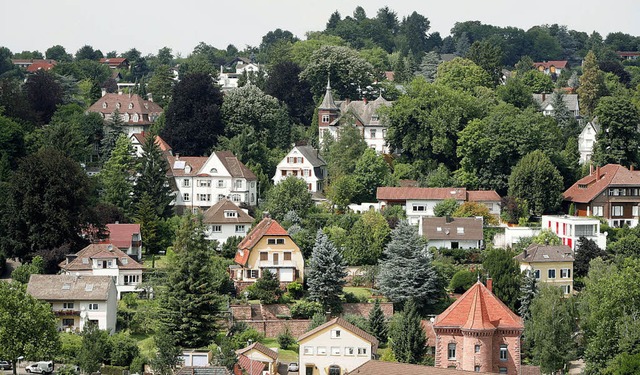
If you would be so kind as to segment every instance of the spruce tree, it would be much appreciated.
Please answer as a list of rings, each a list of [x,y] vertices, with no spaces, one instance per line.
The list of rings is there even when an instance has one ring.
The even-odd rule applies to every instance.
[[[519,300],[520,302],[520,306],[518,310],[519,315],[526,321],[530,319],[531,317],[530,307],[533,300],[537,294],[538,290],[537,289],[536,280],[532,271],[525,273],[520,291],[521,293]]]
[[[378,339],[381,344],[387,342],[387,335],[388,329],[386,319],[382,311],[380,304],[380,300],[376,298],[373,309],[370,311],[368,321],[369,332],[370,332]]]
[[[333,312],[339,312],[341,309],[341,303],[340,296],[343,292],[343,288],[347,274],[344,261],[341,253],[322,231],[318,230],[315,244],[310,262],[310,269],[307,275],[307,281],[309,289],[309,298],[321,303],[325,309],[328,309]]]
[[[599,98],[605,95],[607,91],[605,83],[604,73],[599,68],[597,59],[593,51],[589,51],[585,57],[582,68],[583,72],[579,79],[580,87],[576,90],[580,98],[580,103],[586,115],[592,116],[598,103]]]
[[[417,228],[406,221],[402,221],[391,234],[391,240],[387,245],[384,251],[387,260],[381,266],[378,282],[378,290],[393,302],[404,302],[413,298],[420,308],[435,304],[444,293],[444,286],[435,268],[432,264],[432,255],[426,248],[425,240],[417,232]]]
[[[424,76],[428,82],[433,82],[435,79],[437,71],[437,68],[440,62],[440,55],[434,51],[430,51],[425,54],[419,67],[417,74]]]
[[[134,200],[136,205],[140,204],[144,192],[148,194],[159,217],[164,218],[169,218],[172,214],[172,208],[170,205],[172,198],[171,191],[166,174],[169,168],[168,164],[159,147],[156,143],[154,134],[149,134],[144,140],[142,149],[143,155],[139,164],[138,177],[134,191]]]
[[[133,148],[129,139],[122,133],[116,141],[115,147],[99,175],[102,186],[102,200],[119,208],[123,213],[128,214],[131,208],[131,196],[133,189],[132,177],[133,177],[135,161],[133,155]]]
[[[553,116],[556,120],[560,129],[562,130],[565,141],[570,138],[577,138],[580,132],[579,123],[567,107],[564,101],[564,93],[557,91],[552,94],[551,104],[554,110]]]
[[[426,352],[426,336],[421,324],[421,319],[418,313],[418,309],[416,304],[413,300],[409,300],[405,305],[403,312],[400,316],[396,326],[391,332],[392,350],[396,359],[400,362],[405,363],[417,364],[422,362],[423,357]]]
[[[156,208],[152,199],[148,192],[144,192],[135,206],[135,212],[134,219],[135,223],[140,224],[141,235],[144,240],[144,246],[145,254],[158,254],[163,248],[161,234],[161,219],[158,214]],[[152,268],[155,268],[155,264],[152,262]]]
[[[105,159],[109,158],[113,149],[115,148],[117,140],[121,135],[126,133],[124,129],[125,124],[122,118],[118,109],[116,108],[112,115],[111,120],[105,124],[104,131],[104,135],[101,142],[101,157]]]

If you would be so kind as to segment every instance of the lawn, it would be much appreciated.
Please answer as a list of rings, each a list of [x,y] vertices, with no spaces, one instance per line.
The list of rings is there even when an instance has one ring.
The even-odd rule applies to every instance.
[[[298,349],[297,345],[293,345],[295,346],[286,350],[282,349],[278,349],[278,360],[282,363],[298,362],[298,353],[297,349]],[[270,348],[280,348],[277,339],[273,338],[266,338],[261,341],[261,343]]]
[[[140,355],[147,358],[151,358],[155,352],[155,344],[152,335],[135,334],[130,336],[136,340],[140,351]]]
[[[371,289],[370,288],[362,287],[344,287],[343,290],[345,293],[348,292],[354,294],[358,299],[363,298],[370,299],[372,295]]]
[[[167,256],[165,255],[155,255],[155,268],[165,268],[167,265]],[[148,268],[151,268],[154,263],[152,259],[152,255],[144,255],[143,258],[144,266]]]

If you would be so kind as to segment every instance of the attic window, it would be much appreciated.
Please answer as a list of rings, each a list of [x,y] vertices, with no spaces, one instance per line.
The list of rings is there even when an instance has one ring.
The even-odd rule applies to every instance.
[[[464,234],[464,227],[457,227],[457,234]]]
[[[89,264],[89,259],[85,257],[86,258],[82,258],[82,263],[85,264]]]
[[[543,254],[543,258],[545,259],[549,259],[549,255],[547,254]]]
[[[587,188],[587,184],[578,184],[578,188],[581,189],[585,189]]]
[[[129,109],[133,109],[134,106],[133,103],[129,103],[128,108]]]
[[[133,118],[133,122],[137,122],[139,121],[139,117],[137,113],[135,115],[134,113],[132,120]]]
[[[89,292],[93,291],[93,289],[94,285],[92,284],[86,284],[85,287],[85,291]]]
[[[147,109],[148,109],[148,103],[144,103],[144,108]]]
[[[116,108],[118,108],[118,110],[121,106],[122,105],[118,102],[117,104],[116,102]]]
[[[237,216],[237,212],[235,211],[226,211],[224,212],[225,218],[236,218]]]
[[[70,284],[66,283],[64,283],[62,287],[62,290],[70,290],[70,286],[71,288]]]
[[[210,173],[218,173],[218,170],[215,168],[211,168],[210,171]]]
[[[438,232],[442,232],[442,227],[436,227],[436,231]]]
[[[108,107],[106,106],[108,106],[106,102],[103,102],[102,107],[104,109]]]
[[[372,114],[371,121],[378,121],[379,119],[378,115],[377,114],[374,114],[373,116]]]
[[[123,265],[129,264],[128,263],[128,258],[121,258],[121,261]]]

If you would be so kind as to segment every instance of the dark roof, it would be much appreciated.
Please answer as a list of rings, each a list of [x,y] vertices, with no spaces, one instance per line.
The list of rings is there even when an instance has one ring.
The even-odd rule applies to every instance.
[[[107,243],[103,244],[91,244],[75,254],[77,257],[67,264],[67,260],[62,261],[59,265],[61,269],[68,272],[73,271],[92,270],[92,264],[91,259],[98,258],[105,259],[107,258],[116,259],[117,263],[119,269],[143,269],[143,266],[121,250],[116,246]]]
[[[428,217],[422,217],[422,232],[423,236],[430,240],[483,240],[483,218],[461,218]],[[462,228],[462,233],[458,233],[458,228]]]
[[[484,372],[472,372],[454,369],[442,368],[438,368],[430,366],[393,362],[386,362],[375,360],[370,360],[349,372],[345,375],[352,375],[356,374],[365,375],[437,375],[476,374],[491,374]]]
[[[578,94],[563,94],[563,101],[569,111],[574,111],[578,109]],[[549,104],[553,104],[552,103],[553,94],[540,94],[534,93],[533,96],[534,100],[539,104],[542,109],[546,108]]]
[[[330,82],[328,81],[324,97],[322,102],[320,105],[319,109],[324,110],[337,110],[338,108],[333,98],[330,85]]]
[[[596,168],[591,174],[579,180],[566,190],[563,195],[565,200],[577,203],[589,203],[610,186],[633,186],[640,187],[640,171],[631,171],[624,167],[618,164],[608,164],[603,167]]]
[[[137,94],[127,94],[107,93],[89,107],[88,112],[93,112],[105,115],[111,115],[117,109],[120,115],[129,114],[129,118],[128,125],[147,125],[153,123],[158,116],[163,113],[163,109],[156,103],[151,101],[145,100]],[[133,122],[133,114],[140,114],[138,122]]]
[[[531,262],[574,262],[574,254],[570,247],[565,245],[559,245],[555,246],[549,245],[532,244],[524,251],[513,258],[516,259],[520,262],[530,263]]]
[[[408,187],[378,187],[376,196],[378,200],[396,201],[413,200],[443,200],[449,198],[465,201],[467,197],[465,188],[430,188]]]
[[[233,202],[225,198],[216,203],[204,212],[203,217],[203,223],[208,224],[221,224],[246,223],[248,224],[253,223],[254,219],[246,213]],[[225,211],[232,211],[236,212],[236,217],[225,217]]]
[[[200,367],[196,366],[184,366],[175,372],[175,375],[230,375],[232,374],[226,367],[222,366],[204,366]]]
[[[372,335],[352,324],[340,317],[336,317],[322,325],[315,328],[305,333],[298,338],[298,343],[309,337],[334,325],[338,325],[372,344],[372,354],[376,354],[379,341]]]
[[[309,162],[312,166],[317,167],[323,166],[327,165],[326,161],[320,156],[318,151],[311,146],[294,146]]]
[[[224,166],[228,170],[232,177],[238,178],[238,177],[247,179],[248,180],[257,180],[256,175],[250,170],[230,151],[216,151],[215,153]]]
[[[109,296],[110,285],[114,285],[113,291],[115,292],[115,285],[111,276],[73,275],[47,275],[33,274],[30,277],[27,287],[27,293],[40,300],[50,301],[59,300],[65,300],[69,301],[78,300],[85,300],[106,301]]]

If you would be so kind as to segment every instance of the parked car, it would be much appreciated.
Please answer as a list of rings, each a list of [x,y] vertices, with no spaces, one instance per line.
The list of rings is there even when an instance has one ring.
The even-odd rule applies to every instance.
[[[12,364],[10,362],[6,361],[0,361],[0,370],[11,370],[12,368]]]
[[[54,369],[54,366],[52,361],[41,361],[30,365],[25,368],[26,373],[32,373],[43,374],[47,375],[52,373]]]
[[[298,363],[293,362],[288,365],[288,372],[297,372],[299,371],[299,367]]]

